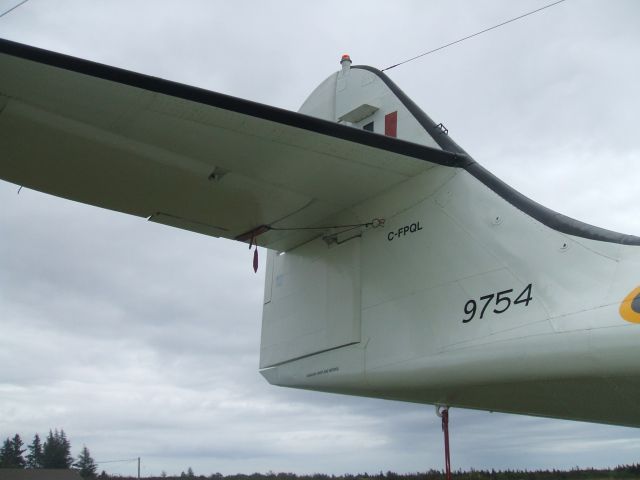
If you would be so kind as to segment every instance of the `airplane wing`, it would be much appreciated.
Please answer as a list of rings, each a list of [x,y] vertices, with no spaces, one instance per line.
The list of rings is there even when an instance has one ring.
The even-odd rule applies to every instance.
[[[314,227],[420,173],[437,164],[459,166],[468,161],[466,157],[285,110],[0,39],[0,179],[80,202],[143,217],[168,225],[218,237],[250,241],[251,232],[266,231],[259,243],[282,251],[311,238],[312,231],[268,231],[264,227]]]

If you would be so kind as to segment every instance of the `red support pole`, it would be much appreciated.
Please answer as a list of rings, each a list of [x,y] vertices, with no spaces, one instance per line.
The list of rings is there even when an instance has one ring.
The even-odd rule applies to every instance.
[[[446,479],[451,480],[450,452],[449,443],[449,431],[448,427],[449,415],[448,408],[443,408],[440,413],[442,420],[442,428],[444,435],[445,457],[445,461]]]

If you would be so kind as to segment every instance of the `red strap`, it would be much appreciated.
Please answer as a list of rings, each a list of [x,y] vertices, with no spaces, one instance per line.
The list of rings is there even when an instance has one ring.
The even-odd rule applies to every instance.
[[[257,245],[256,243],[253,258],[253,265],[254,273],[257,273],[258,267],[258,254]]]
[[[449,445],[449,436],[448,423],[449,417],[448,412],[448,408],[443,408],[441,412],[442,422],[442,429],[444,433],[445,455],[445,459],[446,479],[451,480],[450,452]]]
[[[258,257],[257,244],[257,240],[256,235],[252,235],[250,238],[249,249],[253,248],[251,247],[255,247],[255,248],[253,256],[253,267],[254,273],[257,273],[258,267]]]

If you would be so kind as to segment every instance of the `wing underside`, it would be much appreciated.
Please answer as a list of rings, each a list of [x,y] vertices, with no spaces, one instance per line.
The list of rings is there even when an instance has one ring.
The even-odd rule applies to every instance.
[[[0,178],[17,184],[81,202],[144,217],[157,222],[210,235],[237,239],[263,225],[282,228],[314,227],[339,218],[357,222],[367,222],[349,215],[349,209],[438,164],[455,166],[461,158],[450,153],[299,114],[3,40],[0,49]],[[311,238],[313,231],[271,230],[260,237],[260,244],[284,251]]]

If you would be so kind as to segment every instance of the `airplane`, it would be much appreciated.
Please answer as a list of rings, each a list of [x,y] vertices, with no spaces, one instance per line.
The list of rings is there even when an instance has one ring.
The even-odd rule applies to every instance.
[[[486,170],[450,138],[446,127],[431,120],[386,74],[372,67],[353,65],[349,56],[342,56],[340,69],[318,85],[297,113],[5,40],[0,40],[0,178],[24,187],[140,217],[169,226],[247,243],[257,253],[257,245],[268,248],[260,354],[260,372],[269,383],[279,386],[420,403],[640,427],[640,277],[640,238],[591,226],[552,211],[525,197]]]

